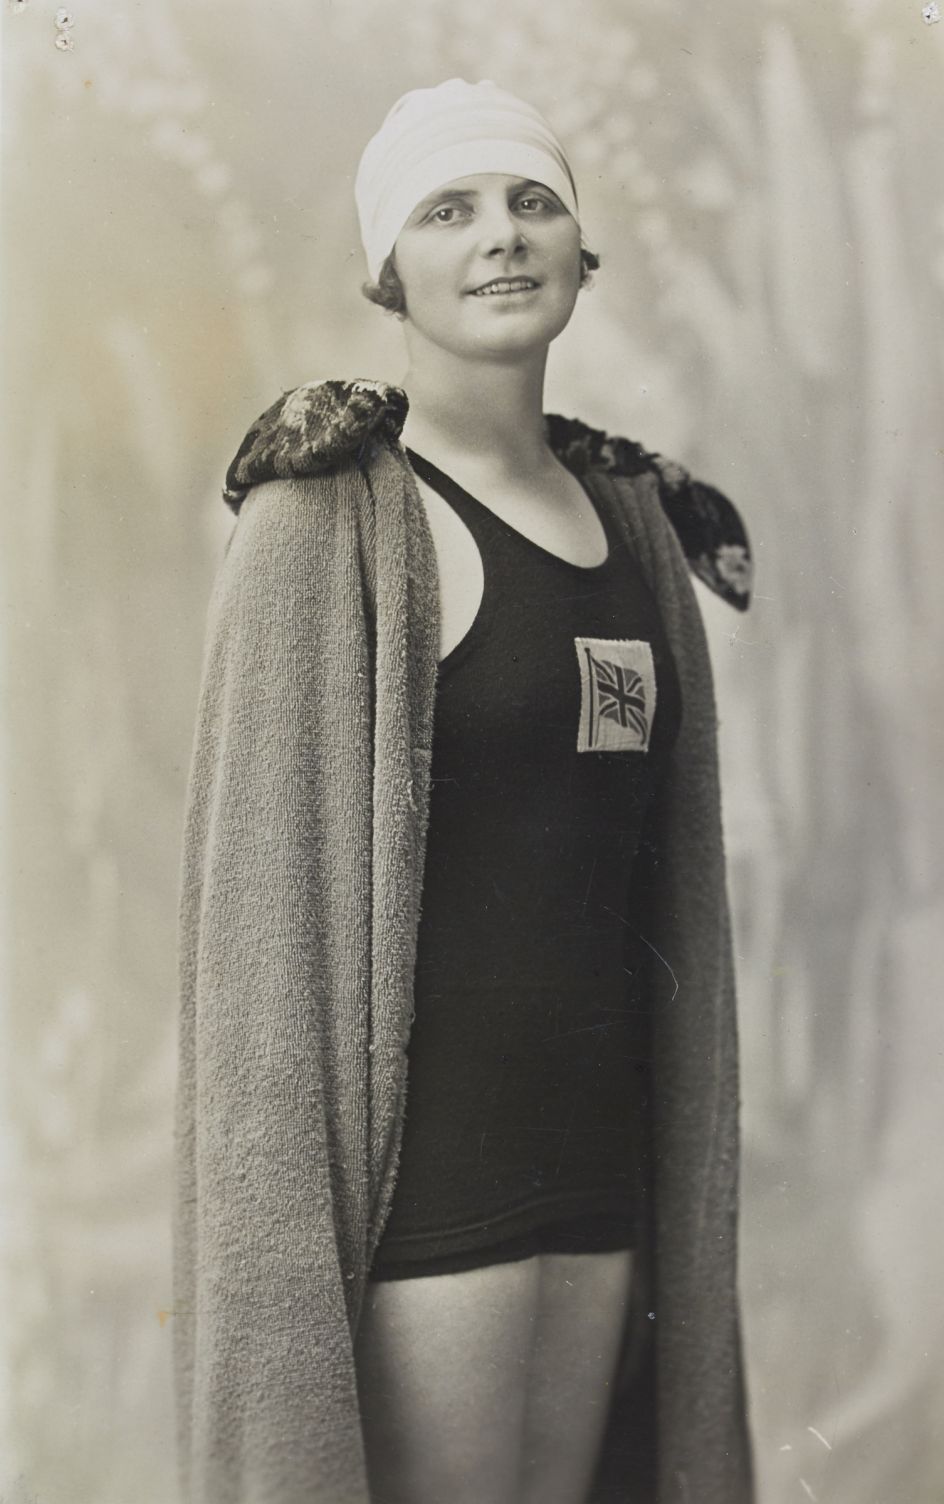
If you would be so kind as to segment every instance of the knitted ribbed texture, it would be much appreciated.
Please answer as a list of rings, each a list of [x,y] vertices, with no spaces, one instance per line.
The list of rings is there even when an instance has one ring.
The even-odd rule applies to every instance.
[[[403,1117],[405,1066],[427,815],[438,624],[436,561],[424,510],[402,449],[378,438],[360,449],[360,461],[301,478],[263,481],[248,490],[212,595],[185,826],[180,915],[180,1053],[176,1102],[175,1355],[181,1480],[185,1504],[368,1504],[352,1348],[368,1269],[392,1196]],[[665,793],[666,830],[653,909],[656,1047],[654,1290],[641,1284],[627,1332],[623,1387],[616,1394],[593,1504],[635,1499],[630,1433],[657,1392],[660,1504],[749,1504],[751,1493],[736,1296],[737,1095],[735,1018],[720,821],[711,676],[701,620],[684,559],[648,472],[627,479],[590,471],[586,481],[629,530],[662,612],[683,684],[683,723]]]

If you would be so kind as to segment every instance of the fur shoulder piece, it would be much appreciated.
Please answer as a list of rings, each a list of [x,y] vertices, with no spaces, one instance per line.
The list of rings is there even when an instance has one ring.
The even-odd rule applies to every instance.
[[[325,380],[307,383],[283,393],[250,427],[227,471],[222,499],[237,513],[250,487],[264,481],[322,473],[349,462],[366,463],[375,444],[396,447],[409,408],[406,393],[396,386],[370,380]],[[544,417],[548,443],[559,459],[577,476],[593,469],[628,478],[648,474],[655,480],[661,505],[674,529],[692,572],[721,598],[742,611],[749,606],[752,580],[752,556],[745,526],[734,504],[719,490],[693,478],[683,466],[630,440],[595,429],[578,420],[551,414]]]

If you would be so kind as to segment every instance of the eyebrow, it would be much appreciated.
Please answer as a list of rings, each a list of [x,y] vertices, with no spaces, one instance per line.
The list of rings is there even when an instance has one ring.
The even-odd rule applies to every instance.
[[[479,190],[471,189],[451,189],[432,193],[422,200],[415,208],[414,214],[419,214],[434,204],[440,204],[455,199],[471,199],[480,197]],[[552,195],[557,200],[557,195],[546,185],[534,180],[519,180],[509,188],[509,192],[519,192],[525,189],[537,188]]]

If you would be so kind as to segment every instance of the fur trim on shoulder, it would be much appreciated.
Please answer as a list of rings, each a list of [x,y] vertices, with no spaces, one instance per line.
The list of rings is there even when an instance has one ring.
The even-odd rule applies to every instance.
[[[348,462],[365,463],[374,444],[397,447],[409,406],[403,389],[379,381],[331,379],[306,383],[284,393],[251,426],[228,469],[222,497],[236,514],[251,486],[267,480],[322,473]],[[595,468],[624,478],[646,473],[655,474],[661,504],[677,535],[692,572],[717,595],[741,611],[748,609],[754,568],[746,528],[734,504],[720,490],[693,478],[683,466],[643,447],[635,441],[592,428],[580,420],[549,413],[544,419],[548,444],[561,461],[577,476]]]

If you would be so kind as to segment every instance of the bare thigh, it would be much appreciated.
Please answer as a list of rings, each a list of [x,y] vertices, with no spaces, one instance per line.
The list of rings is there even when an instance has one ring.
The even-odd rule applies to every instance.
[[[628,1305],[632,1271],[632,1251],[622,1250],[604,1254],[541,1254],[542,1273],[525,1412],[519,1504],[585,1504],[608,1416]]]
[[[572,1504],[584,1504],[606,1418],[629,1287],[631,1253],[621,1252],[587,1255],[548,1254],[461,1273],[369,1284],[355,1350],[372,1504]]]
[[[457,1273],[369,1283],[356,1342],[355,1355],[372,1504],[518,1504],[518,1476],[534,1318],[538,1306],[541,1272],[537,1257]]]

